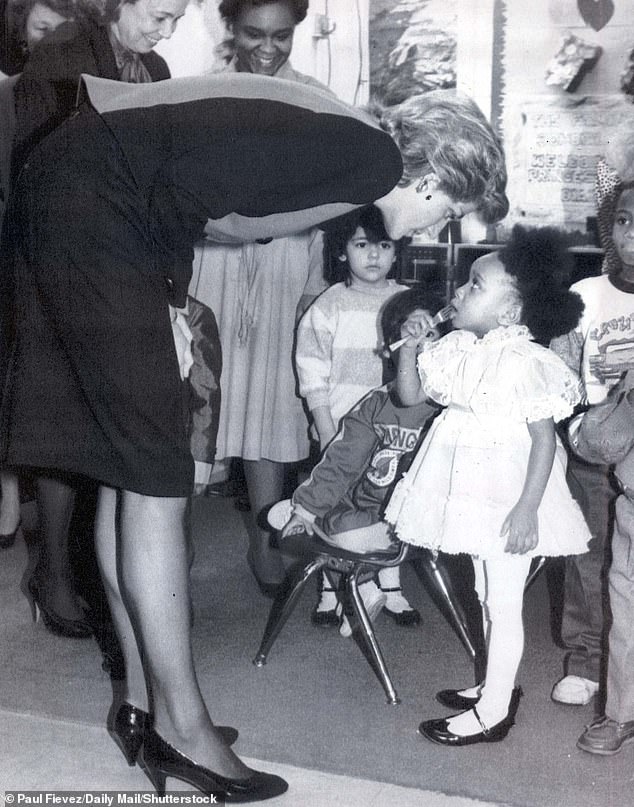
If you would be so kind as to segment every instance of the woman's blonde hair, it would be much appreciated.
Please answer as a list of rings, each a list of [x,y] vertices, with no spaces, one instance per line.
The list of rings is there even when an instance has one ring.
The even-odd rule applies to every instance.
[[[413,96],[399,105],[378,110],[375,103],[373,112],[378,115],[381,127],[391,134],[400,149],[405,169],[400,184],[408,185],[433,171],[439,178],[441,190],[457,202],[476,203],[479,215],[486,222],[494,222],[503,218],[510,207],[505,192],[507,178],[504,153],[499,139],[474,101],[467,97],[445,90],[437,90]]]

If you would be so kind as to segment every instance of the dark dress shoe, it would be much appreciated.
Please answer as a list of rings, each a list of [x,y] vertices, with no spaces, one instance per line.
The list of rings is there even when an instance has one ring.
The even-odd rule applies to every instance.
[[[87,639],[92,637],[95,632],[87,619],[68,619],[57,614],[44,603],[39,585],[33,575],[27,583],[27,597],[30,603],[33,621],[37,623],[41,617],[46,629],[53,634],[65,638]]]
[[[236,742],[239,736],[238,730],[233,727],[229,726],[214,726],[219,733],[222,737],[226,745],[231,746]]]
[[[410,609],[399,612],[395,612],[384,606],[382,610],[384,614],[394,621],[398,626],[407,627],[418,625],[421,621],[421,615],[417,609]]]
[[[150,726],[150,718],[147,712],[125,701],[119,708],[112,723],[109,727],[109,732],[122,752],[129,766],[135,766],[144,737]]]
[[[238,803],[260,801],[282,795],[288,788],[287,782],[275,775],[254,771],[246,779],[232,779],[221,775],[195,762],[165,741],[153,730],[149,730],[144,740],[141,755],[144,770],[161,798],[165,795],[166,778],[170,777],[178,779],[191,785],[207,795],[213,795],[228,803]]]
[[[465,696],[459,694],[459,690],[451,689],[448,689],[437,692],[435,697],[438,702],[448,708],[455,709],[459,711],[466,711],[472,708],[478,703],[480,696]],[[512,691],[514,693],[521,688],[517,687]]]
[[[485,726],[477,711],[477,707],[473,705],[472,709],[482,729],[480,732],[464,736],[453,733],[448,727],[448,723],[454,715],[440,719],[425,721],[421,723],[418,730],[420,734],[436,744],[454,747],[459,747],[486,742],[498,742],[504,739],[515,722],[515,717],[522,692],[521,688],[516,687],[513,691],[507,715],[504,719],[490,727]]]
[[[312,625],[319,627],[338,627],[340,623],[340,617],[337,613],[336,608],[335,609],[325,610],[313,610],[310,617]]]
[[[451,689],[438,691],[435,696],[436,700],[445,707],[462,711],[466,711],[474,707],[479,700],[480,696],[464,696],[459,694],[459,690]]]

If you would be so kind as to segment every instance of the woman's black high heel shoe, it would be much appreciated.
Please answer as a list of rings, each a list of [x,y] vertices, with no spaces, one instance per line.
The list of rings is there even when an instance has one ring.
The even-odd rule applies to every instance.
[[[19,520],[17,526],[13,532],[4,534],[0,534],[0,549],[6,549],[11,547],[14,543],[16,539],[17,534],[20,529],[21,525],[21,520]]]
[[[110,727],[109,732],[121,750],[130,768],[135,765],[144,739],[151,726],[151,720],[149,714],[143,710],[124,701],[119,708]],[[237,729],[229,726],[214,726],[222,736],[225,743],[230,746],[238,739],[239,734]]]
[[[124,702],[118,709],[109,732],[121,750],[130,768],[135,765],[144,737],[150,727],[150,718],[147,712],[126,702]]]
[[[36,581],[32,576],[27,585],[27,596],[31,606],[33,621],[38,622],[40,615],[47,630],[56,635],[66,638],[84,639],[93,636],[93,630],[88,621],[84,619],[74,620],[61,617],[43,604],[39,587]]]
[[[143,743],[140,759],[145,771],[160,797],[165,796],[165,783],[168,776],[188,783],[207,795],[216,795],[221,797],[228,803],[240,803],[260,801],[281,795],[289,788],[286,781],[275,775],[255,771],[247,779],[233,779],[222,776],[196,763],[163,740],[152,728],[147,734]]]
[[[477,711],[477,707],[473,705],[472,709],[483,731],[474,734],[463,736],[453,733],[448,727],[448,722],[454,715],[441,719],[425,721],[421,723],[418,730],[420,734],[435,743],[447,746],[459,747],[484,742],[497,742],[504,739],[515,722],[515,716],[519,705],[519,701],[523,693],[520,687],[516,687],[513,691],[507,715],[504,719],[491,727],[487,727],[482,721]]]

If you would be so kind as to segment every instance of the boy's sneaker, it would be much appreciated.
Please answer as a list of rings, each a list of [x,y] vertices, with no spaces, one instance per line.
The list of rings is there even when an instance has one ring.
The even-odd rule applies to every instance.
[[[282,530],[293,514],[293,507],[291,499],[286,499],[278,502],[270,508],[267,514],[267,520],[270,526],[277,531]]]
[[[383,612],[393,620],[398,626],[411,626],[418,625],[421,621],[421,616],[419,611],[411,606],[402,593],[402,589],[400,588],[381,588],[386,595],[386,602],[383,608]]]
[[[577,675],[567,675],[560,680],[553,688],[551,695],[552,700],[561,703],[569,705],[587,705],[597,693],[599,689],[599,683]]]
[[[376,584],[372,582],[368,582],[359,587],[363,602],[370,621],[374,622],[384,606],[387,598],[386,596]],[[339,631],[341,636],[347,638],[352,635],[352,629],[348,619],[344,614]]]
[[[622,749],[623,745],[634,741],[634,721],[619,723],[605,716],[596,719],[587,727],[577,742],[577,747],[590,753],[607,756],[616,754]]]

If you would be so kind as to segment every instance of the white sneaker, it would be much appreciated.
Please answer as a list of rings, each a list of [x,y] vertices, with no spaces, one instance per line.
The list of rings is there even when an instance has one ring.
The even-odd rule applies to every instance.
[[[374,622],[386,603],[387,597],[376,584],[370,582],[359,587],[363,602],[370,622]],[[347,638],[351,636],[352,630],[349,620],[344,615],[339,631],[341,636]]]
[[[291,499],[286,499],[278,502],[269,509],[267,516],[267,520],[270,526],[274,529],[278,531],[282,530],[293,514],[293,507]]]
[[[599,689],[599,684],[589,679],[575,675],[567,675],[557,682],[552,691],[551,697],[554,701],[570,705],[587,705],[597,693]]]

